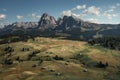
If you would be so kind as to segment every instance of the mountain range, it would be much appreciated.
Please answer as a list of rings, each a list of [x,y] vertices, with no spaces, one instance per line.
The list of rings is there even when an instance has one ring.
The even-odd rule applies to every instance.
[[[65,36],[75,38],[79,38],[85,40],[87,40],[94,37],[107,36],[119,36],[120,34],[120,24],[100,24],[88,22],[74,16],[62,16],[64,17],[57,19],[59,20],[55,20],[55,18],[46,13],[44,13],[41,17],[39,21],[37,22],[16,22],[8,25],[1,29],[0,30],[0,36],[9,35],[23,35],[40,36]]]

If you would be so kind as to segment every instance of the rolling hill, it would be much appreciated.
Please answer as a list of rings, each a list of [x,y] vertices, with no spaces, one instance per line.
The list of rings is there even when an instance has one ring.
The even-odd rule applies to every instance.
[[[13,43],[5,44],[1,44],[0,47],[0,80],[46,80],[50,79],[48,80],[119,80],[120,78],[119,73],[120,75],[120,51],[112,50],[95,45],[96,46],[91,46],[87,43],[82,41],[77,41],[67,40],[59,38],[51,38],[37,37],[33,40],[34,39],[27,39],[29,40],[25,42],[23,41]]]

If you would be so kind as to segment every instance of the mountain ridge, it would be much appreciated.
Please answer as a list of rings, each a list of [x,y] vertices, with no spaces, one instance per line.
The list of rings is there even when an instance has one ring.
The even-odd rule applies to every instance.
[[[86,38],[92,38],[96,35],[104,35],[104,33],[104,32],[108,34],[105,34],[105,35],[109,35],[110,34],[111,36],[111,32],[108,31],[113,30],[114,30],[118,32],[120,28],[120,24],[102,24],[92,23],[88,22],[76,17],[72,16],[63,16],[61,19],[60,17],[57,21],[52,15],[51,17],[48,13],[44,13],[41,17],[39,21],[37,22],[16,22],[12,24],[6,26],[0,30],[0,35],[10,34],[14,34],[18,35],[23,34],[23,35],[25,34],[30,35],[28,34],[33,35],[42,35],[43,34],[48,35],[50,36],[51,34],[54,35],[57,33],[64,33],[72,35],[72,37],[75,36],[80,37],[81,35]],[[112,36],[117,35],[116,34],[112,33],[114,35]],[[35,33],[33,34],[33,30]],[[120,33],[117,34],[118,36]]]

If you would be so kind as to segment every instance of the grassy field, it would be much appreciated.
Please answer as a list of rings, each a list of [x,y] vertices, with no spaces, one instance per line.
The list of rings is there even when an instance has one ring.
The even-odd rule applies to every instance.
[[[120,51],[112,50],[98,46],[91,46],[87,43],[82,41],[78,41],[66,40],[58,38],[52,38],[36,37],[35,40],[31,39],[30,39],[26,42],[18,42],[7,44],[1,44],[0,47],[0,80],[120,80]],[[10,58],[13,63],[11,64],[6,64],[2,62]],[[107,62],[108,66],[106,67],[99,67],[98,64],[101,60],[102,64],[106,64]],[[7,48],[10,47],[14,50],[12,51],[7,52],[6,48]],[[19,56],[19,60],[18,58]]]

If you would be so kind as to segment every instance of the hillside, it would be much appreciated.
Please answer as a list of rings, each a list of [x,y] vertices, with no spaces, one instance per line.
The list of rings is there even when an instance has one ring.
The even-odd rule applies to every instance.
[[[10,43],[2,44],[0,46],[0,80],[119,80],[120,78],[120,62],[120,51],[107,49],[97,45],[91,46],[86,42],[80,41],[75,41],[62,39],[62,37],[54,38],[37,37],[33,39],[28,39],[26,42],[24,41]]]

